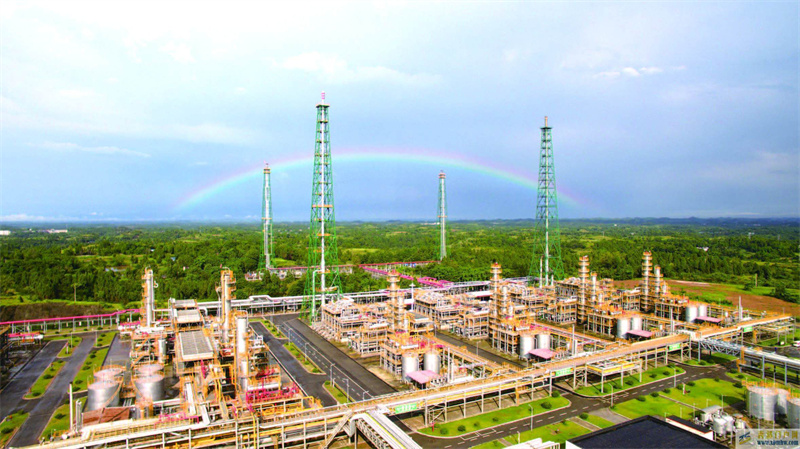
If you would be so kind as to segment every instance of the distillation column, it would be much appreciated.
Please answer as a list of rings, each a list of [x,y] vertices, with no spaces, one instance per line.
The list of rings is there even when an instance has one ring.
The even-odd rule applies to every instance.
[[[645,297],[649,296],[650,290],[650,278],[652,266],[651,257],[651,252],[644,252],[643,255],[642,274],[643,278],[642,283],[643,290],[643,294]]]
[[[263,258],[260,264],[262,269],[268,269],[272,268],[273,241],[272,212],[271,193],[271,171],[269,165],[265,163],[263,171],[263,191],[262,214],[263,252]]]
[[[143,291],[143,300],[145,312],[145,317],[146,327],[151,328],[155,323],[155,295],[154,290],[158,285],[155,283],[152,269],[146,268],[142,278],[144,282],[142,283]]]
[[[226,269],[221,271],[221,281],[217,291],[219,293],[222,310],[222,315],[221,319],[222,323],[221,340],[224,343],[228,343],[231,328],[230,324],[231,316],[231,301],[233,299],[233,291],[235,291],[235,279],[232,270]]]
[[[399,280],[399,273],[393,269],[388,275],[388,280],[389,284],[388,291],[389,305],[392,311],[392,329],[396,331],[401,330],[407,331],[407,323],[405,315],[405,307],[403,299],[403,295],[399,290],[398,284]]]
[[[440,260],[443,260],[447,256],[446,241],[446,224],[447,212],[446,205],[445,174],[442,170],[439,175],[438,213],[438,217],[440,226]]]
[[[585,255],[580,258],[580,298],[578,320],[582,322],[586,320],[586,301],[589,270],[589,259],[587,255]]]
[[[238,379],[241,393],[246,393],[248,386],[248,380],[250,372],[249,365],[248,337],[249,325],[247,316],[237,316],[236,321],[236,356],[238,367]]]

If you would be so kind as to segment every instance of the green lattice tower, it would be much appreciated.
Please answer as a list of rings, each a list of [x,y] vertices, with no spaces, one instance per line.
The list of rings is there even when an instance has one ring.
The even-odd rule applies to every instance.
[[[439,258],[441,262],[447,255],[446,238],[446,226],[447,210],[446,201],[445,178],[446,178],[445,174],[442,170],[439,175],[438,211],[438,217],[440,228],[440,253]]]
[[[333,186],[329,132],[329,105],[325,103],[325,95],[323,91],[321,101],[317,106],[316,136],[313,175],[307,273],[304,297],[304,312],[312,321],[316,319],[320,308],[325,304],[328,299],[336,300],[340,291],[340,285],[338,273],[338,252],[335,229]]]
[[[539,276],[539,286],[552,285],[555,279],[563,279],[563,265],[561,255],[560,230],[558,216],[558,207],[551,130],[545,116],[545,125],[541,129],[541,140],[539,162],[538,183],[536,213],[536,223],[534,231],[534,239],[533,254],[529,279]]]
[[[272,213],[271,190],[271,181],[270,177],[271,171],[268,164],[265,163],[263,171],[262,225],[262,255],[259,262],[259,272],[263,273],[272,267],[272,260],[274,256],[273,241],[273,226]]]

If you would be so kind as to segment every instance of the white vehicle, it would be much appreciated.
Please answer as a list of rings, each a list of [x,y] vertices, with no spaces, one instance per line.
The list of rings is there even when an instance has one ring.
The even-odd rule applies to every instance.
[[[800,348],[800,341],[794,341],[793,346],[796,347]]]

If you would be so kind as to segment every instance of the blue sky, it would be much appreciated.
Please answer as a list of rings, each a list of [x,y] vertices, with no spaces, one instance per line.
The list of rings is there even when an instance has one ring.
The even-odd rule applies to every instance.
[[[453,164],[392,160],[335,160],[338,152],[448,155],[535,177],[540,127],[546,114],[553,129],[557,182],[562,193],[561,217],[747,217],[800,215],[799,62],[798,3],[677,2],[673,3],[391,2],[268,4],[264,2],[4,2],[0,12],[1,121],[0,220],[259,220],[261,180],[255,175],[186,208],[178,205],[196,191],[266,162],[298,159],[313,153],[315,106],[323,89],[330,105],[336,207],[338,220],[435,219],[438,170],[448,173],[448,204],[450,219],[533,218],[536,192],[518,183]],[[308,220],[310,200],[311,164],[277,165],[273,171],[274,215],[277,221]]]

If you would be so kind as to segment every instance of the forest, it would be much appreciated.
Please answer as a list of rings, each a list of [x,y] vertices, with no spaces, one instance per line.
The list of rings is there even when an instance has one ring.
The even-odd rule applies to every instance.
[[[138,308],[141,298],[141,275],[145,267],[152,267],[158,280],[157,299],[163,305],[168,298],[215,299],[220,268],[232,268],[237,278],[237,298],[261,293],[276,296],[302,294],[306,280],[265,275],[262,281],[245,282],[244,273],[256,270],[262,250],[260,228],[255,224],[175,224],[149,225],[77,225],[64,234],[45,234],[34,228],[11,227],[12,235],[0,237],[0,305],[66,300],[112,308]],[[671,219],[562,220],[560,236],[565,275],[576,276],[579,256],[589,255],[592,270],[600,276],[622,280],[640,277],[642,251],[649,250],[667,278],[741,285],[744,289],[769,286],[772,296],[798,303],[797,288],[800,284],[800,229],[797,220]],[[417,274],[453,281],[488,279],[491,262],[502,264],[505,277],[527,276],[534,260],[537,271],[539,256],[532,255],[534,222],[530,221],[473,221],[448,224],[448,256],[443,262],[415,269]],[[338,263],[345,264],[432,260],[438,259],[438,227],[430,224],[407,222],[337,222]],[[308,224],[284,223],[274,226],[274,259],[276,267],[306,265],[308,248]],[[385,280],[374,279],[361,269],[350,275],[341,274],[342,291],[350,292],[385,288]]]

